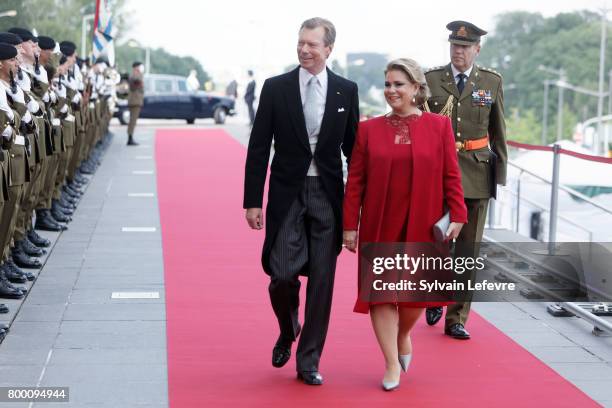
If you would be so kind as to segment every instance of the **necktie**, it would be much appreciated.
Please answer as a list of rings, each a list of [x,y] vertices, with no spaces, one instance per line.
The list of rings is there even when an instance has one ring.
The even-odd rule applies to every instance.
[[[459,91],[460,96],[461,95],[464,89],[465,85],[465,81],[464,81],[467,76],[465,74],[461,73],[456,76],[458,78],[457,87]]]
[[[303,108],[306,127],[309,137],[313,136],[316,133],[319,126],[319,116],[317,100],[317,89],[318,81],[317,77],[314,76],[310,78],[307,84],[305,99]]]

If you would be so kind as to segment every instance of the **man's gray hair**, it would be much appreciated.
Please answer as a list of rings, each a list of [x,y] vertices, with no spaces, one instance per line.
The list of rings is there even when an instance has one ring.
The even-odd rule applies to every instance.
[[[304,29],[315,29],[319,27],[323,27],[325,32],[324,38],[324,42],[325,46],[330,46],[334,44],[336,36],[336,31],[335,27],[332,22],[326,19],[318,17],[316,17],[305,20],[300,27],[300,31]]]

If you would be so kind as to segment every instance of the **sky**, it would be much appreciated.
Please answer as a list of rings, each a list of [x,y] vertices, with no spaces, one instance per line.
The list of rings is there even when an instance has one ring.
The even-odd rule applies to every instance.
[[[169,2],[157,0],[127,0],[125,8],[128,12],[130,24],[123,39],[134,38],[145,46],[160,47],[179,55],[190,55],[198,59],[217,82],[225,83],[234,78],[245,81],[247,69],[255,69],[257,78],[263,78],[283,72],[283,68],[296,62],[297,32],[303,20],[316,16],[325,17],[335,24],[337,32],[336,43],[329,61],[337,59],[344,64],[348,52],[378,52],[386,54],[391,58],[410,57],[427,67],[445,64],[448,60],[448,32],[445,27],[448,22],[455,20],[467,20],[486,30],[491,30],[495,24],[495,16],[500,13],[521,10],[541,13],[545,16],[551,16],[560,12],[586,9],[596,11],[607,6],[603,0],[559,0],[555,1],[519,0],[475,0],[462,2],[443,0],[431,1],[387,0],[383,1],[363,0],[311,0],[307,2],[284,0],[229,0],[221,1],[191,0],[173,0]],[[608,1],[608,6],[612,7],[612,1]]]

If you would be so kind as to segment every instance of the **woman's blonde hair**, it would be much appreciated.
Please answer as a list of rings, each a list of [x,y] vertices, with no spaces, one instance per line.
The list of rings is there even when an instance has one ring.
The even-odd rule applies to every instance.
[[[418,63],[414,60],[407,58],[399,58],[388,63],[385,71],[385,75],[390,71],[401,71],[406,75],[411,83],[418,84],[419,88],[415,97],[415,104],[419,106],[423,105],[431,95],[429,88],[426,81],[424,72]]]

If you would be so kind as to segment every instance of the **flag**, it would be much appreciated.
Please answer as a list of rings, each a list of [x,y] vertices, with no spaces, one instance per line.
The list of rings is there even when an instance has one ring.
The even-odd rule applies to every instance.
[[[111,66],[113,66],[115,61],[114,45],[113,41],[114,31],[114,27],[112,23],[112,13],[111,15],[109,0],[96,0],[96,10],[94,24],[93,51],[94,60],[102,56],[106,56]]]

